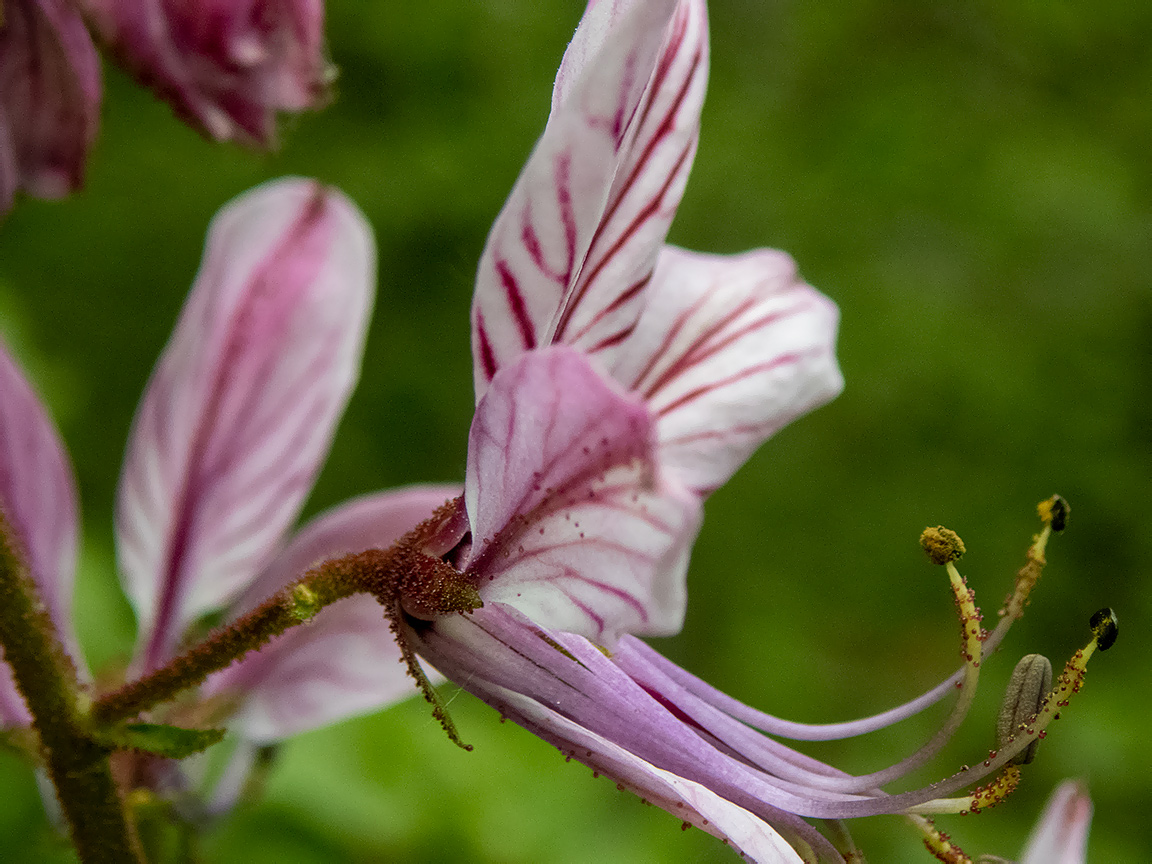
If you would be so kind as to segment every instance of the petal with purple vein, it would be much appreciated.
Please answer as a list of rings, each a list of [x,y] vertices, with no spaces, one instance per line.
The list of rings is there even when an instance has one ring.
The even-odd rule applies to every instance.
[[[477,575],[482,599],[509,603],[543,624],[580,633],[609,645],[623,632],[654,634],[675,632],[681,625],[686,597],[684,577],[689,549],[700,523],[699,504],[693,495],[663,476],[654,461],[652,421],[644,405],[601,376],[578,351],[559,346],[527,354],[496,377],[477,410],[470,435],[465,497],[473,534],[471,553],[463,568]]]
[[[629,157],[646,88],[662,57],[660,49],[676,4],[673,0],[640,0],[621,12],[598,43],[593,59],[580,66],[580,74],[554,109],[546,128],[493,227],[479,265],[472,314],[475,385],[478,401],[496,371],[524,351],[548,344],[558,312],[567,305],[602,219],[619,169]],[[629,285],[612,285],[613,297],[597,297],[593,306],[604,309]],[[599,21],[596,11],[591,10],[585,21]],[[649,162],[662,165],[666,160],[653,157]]]
[[[620,382],[644,397],[657,418],[662,463],[692,488],[704,495],[724,483],[764,440],[787,423],[838,395],[843,383],[834,355],[838,315],[835,305],[798,278],[792,259],[783,253],[761,249],[735,256],[705,255],[667,246],[662,252],[649,289],[649,302],[623,352],[615,358],[611,371]]]
[[[172,650],[185,626],[200,615],[220,607],[244,589],[273,555],[287,527],[294,521],[328,449],[333,432],[358,374],[364,334],[373,296],[374,250],[370,227],[352,203],[336,191],[307,180],[286,179],[261,186],[230,203],[213,221],[201,270],[174,333],[157,366],[135,418],[119,492],[117,519],[120,561],[125,587],[138,615],[145,666],[154,667]]]

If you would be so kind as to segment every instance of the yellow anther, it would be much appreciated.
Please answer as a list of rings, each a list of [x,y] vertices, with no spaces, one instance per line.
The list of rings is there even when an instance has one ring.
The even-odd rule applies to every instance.
[[[1070,505],[1059,495],[1055,495],[1041,502],[1037,506],[1038,514],[1044,523],[1051,526],[1052,530],[1058,533],[1064,530],[1070,510]]]
[[[925,528],[920,537],[921,547],[933,562],[938,565],[943,565],[959,559],[965,553],[965,548],[961,539],[955,532],[941,526]]]

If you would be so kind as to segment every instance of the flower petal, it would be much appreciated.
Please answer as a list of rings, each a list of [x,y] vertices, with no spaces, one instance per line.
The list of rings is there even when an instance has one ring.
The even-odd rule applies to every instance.
[[[309,624],[292,629],[262,649],[208,679],[201,695],[238,701],[238,710],[229,726],[247,739],[265,743],[381,707],[416,692],[406,673],[389,626],[376,599],[365,595],[345,599],[321,611]],[[370,548],[386,548],[433,513],[435,509],[460,493],[459,487],[444,485],[413,487],[361,497],[337,507],[311,521],[264,572],[235,609],[233,617],[243,614],[323,560]]]
[[[67,455],[47,414],[0,339],[0,509],[24,550],[33,578],[74,661],[82,665],[73,630],[71,610],[77,551],[78,517],[74,479]],[[21,697],[16,690],[7,664],[0,662],[0,727],[26,724],[31,720]]]
[[[553,110],[546,129],[494,225],[479,266],[472,316],[475,383],[478,400],[497,370],[524,351],[558,341],[593,350],[622,338],[640,312],[642,290],[679,201],[694,152],[707,69],[706,16],[702,0],[686,0],[678,6],[667,0],[637,0],[624,4],[603,2],[589,6],[558,75]]]
[[[1067,780],[1059,785],[1048,800],[1043,813],[1029,838],[1021,858],[1021,864],[1082,864],[1086,861],[1088,836],[1093,810],[1092,802],[1083,783],[1076,780]]]
[[[201,270],[171,340],[157,366],[136,416],[121,480],[117,514],[120,561],[127,592],[137,612],[146,667],[154,665],[174,647],[187,623],[238,595],[268,562],[287,527],[294,521],[327,452],[333,431],[356,379],[373,292],[374,250],[370,228],[353,204],[336,191],[307,180],[289,179],[264,185],[231,202],[213,221]]]
[[[616,780],[650,803],[660,807],[678,818],[723,840],[745,860],[762,864],[804,864],[804,860],[773,827],[747,810],[715,793],[704,785],[659,768],[542,704],[504,688],[502,694],[508,705],[516,708],[517,722],[559,747],[566,753],[575,750],[594,755],[582,757],[592,762],[594,769]]]
[[[101,92],[101,80],[98,56],[80,16],[64,0],[8,0],[3,5],[4,24],[0,27],[0,215],[7,211],[16,188],[40,198],[59,198],[82,185],[85,158],[96,133]]]
[[[621,632],[668,634],[679,629],[684,614],[686,561],[701,518],[697,498],[662,476],[654,460],[652,423],[646,408],[599,375],[580,352],[558,346],[527,354],[496,377],[477,410],[470,433],[465,498],[473,533],[471,554],[462,568],[479,576],[482,599],[510,603],[541,624],[580,633],[609,646]]]
[[[326,97],[330,75],[323,49],[323,0],[280,0],[258,3],[209,2],[177,3],[167,0],[77,0],[99,35],[126,68],[172,106],[178,116],[215,140],[242,140],[268,146],[274,141],[276,111],[294,111],[320,104]]]
[[[647,306],[628,342],[610,368],[615,378],[646,399],[657,418],[662,463],[693,489],[704,495],[724,483],[765,439],[793,419],[833,398],[844,386],[834,355],[838,315],[835,305],[798,278],[793,260],[782,252],[758,250],[735,256],[704,255],[668,246],[663,250],[650,286]]]
[[[580,636],[538,626],[514,608],[500,603],[490,603],[470,614],[449,616],[424,626],[415,625],[408,632],[418,652],[445,675],[533,733],[560,748],[562,753],[601,771],[677,816],[711,830],[704,820],[723,819],[716,827],[725,834],[747,832],[774,854],[786,854],[772,835],[777,832],[798,847],[814,850],[810,860],[837,862],[843,860],[820,834],[784,806],[808,803],[803,789],[794,785],[791,792],[767,785],[765,775],[724,750],[725,741],[717,742],[663,701],[662,695],[636,683],[602,650]],[[695,802],[679,793],[708,789],[718,799],[707,798],[713,814],[690,809]],[[686,781],[684,788],[668,783],[669,775]],[[742,811],[764,824],[757,826]]]

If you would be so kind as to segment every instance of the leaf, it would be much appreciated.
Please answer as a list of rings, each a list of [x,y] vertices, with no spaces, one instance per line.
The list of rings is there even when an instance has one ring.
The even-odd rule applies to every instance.
[[[98,729],[93,735],[99,743],[116,750],[133,750],[146,752],[172,759],[182,759],[204,750],[222,740],[225,734],[225,729],[189,729],[165,724],[133,723]]]

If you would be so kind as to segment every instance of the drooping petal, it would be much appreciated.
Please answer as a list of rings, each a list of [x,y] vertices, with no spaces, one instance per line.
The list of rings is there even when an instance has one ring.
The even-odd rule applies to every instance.
[[[378,708],[416,692],[378,602],[370,596],[355,596],[324,609],[309,624],[292,629],[263,648],[208,679],[202,695],[233,700],[238,708],[228,727],[250,740],[265,743]],[[237,617],[300,576],[308,568],[327,559],[370,548],[386,548],[433,513],[435,509],[460,493],[458,486],[419,486],[365,496],[342,505],[312,520],[264,572],[233,611]]]
[[[336,191],[307,180],[289,179],[260,186],[230,204],[212,221],[202,268],[171,340],[157,366],[136,416],[121,480],[117,512],[120,563],[127,592],[137,612],[146,666],[152,666],[174,647],[188,622],[236,597],[268,563],[287,527],[294,521],[327,452],[333,431],[356,379],[373,292],[374,250],[370,227],[352,203]]]
[[[759,846],[781,855],[780,844],[771,842],[773,833],[783,834],[791,844],[814,849],[811,861],[838,862],[842,860],[824,838],[786,807],[769,801],[769,795],[794,807],[805,800],[803,791],[786,791],[766,785],[762,774],[730,755],[664,703],[659,693],[651,693],[630,678],[599,648],[580,636],[539,626],[511,606],[491,602],[471,614],[449,616],[423,626],[416,624],[409,633],[419,653],[450,679],[496,708],[501,714],[560,748],[562,753],[604,773],[681,818],[711,830],[704,820],[721,819],[714,827],[724,834],[751,831],[755,826],[742,815],[741,809],[762,823],[754,836]],[[733,807],[717,804],[711,815],[693,810],[693,802],[680,793],[704,788]],[[667,787],[668,774],[688,782],[684,788]]]
[[[125,67],[171,105],[179,117],[215,140],[242,140],[266,146],[274,142],[276,113],[318,106],[326,97],[330,75],[323,44],[323,0],[192,0],[77,0],[98,33]]]
[[[473,533],[471,555],[462,568],[477,575],[482,599],[510,603],[541,624],[583,634],[609,646],[621,633],[668,634],[680,628],[684,612],[686,559],[700,521],[699,503],[693,495],[665,478],[655,461],[653,426],[646,407],[597,373],[582,354],[561,345],[528,354],[499,373],[478,407],[470,434],[465,499]]]
[[[1083,783],[1076,780],[1067,780],[1059,785],[1048,800],[1043,813],[1029,838],[1021,858],[1021,864],[1083,864],[1086,860],[1088,836],[1093,810],[1092,802]]]
[[[745,860],[759,864],[804,864],[804,860],[772,826],[742,807],[722,797],[704,785],[656,767],[599,735],[586,729],[543,704],[506,689],[501,692],[508,706],[515,706],[518,722],[567,752],[582,751],[594,768],[626,786],[647,801],[669,812],[687,824],[693,825],[725,841]]]
[[[492,230],[479,266],[472,315],[475,382],[478,400],[496,371],[526,350],[556,342],[578,345],[588,350],[621,338],[640,312],[643,287],[681,195],[694,150],[707,70],[706,17],[702,0],[636,0],[626,3],[605,2],[590,4],[559,74],[549,123]]]
[[[82,658],[76,647],[71,614],[77,550],[78,517],[74,479],[67,455],[47,414],[0,339],[0,509],[26,555],[31,574],[74,661],[82,666]],[[16,691],[8,666],[0,660],[0,727],[26,724],[31,720],[20,694]]]
[[[657,420],[662,463],[690,487],[704,495],[721,485],[766,438],[795,418],[835,397],[844,385],[834,356],[838,316],[836,306],[798,278],[793,260],[782,252],[759,250],[734,256],[708,255],[665,246],[650,285],[648,303],[637,327],[612,361],[613,377],[646,399]]]
[[[98,56],[80,16],[63,0],[5,0],[0,28],[0,217],[11,207],[13,193],[19,189],[39,198],[59,198],[82,185],[86,155],[96,133],[101,92],[100,70]]]

